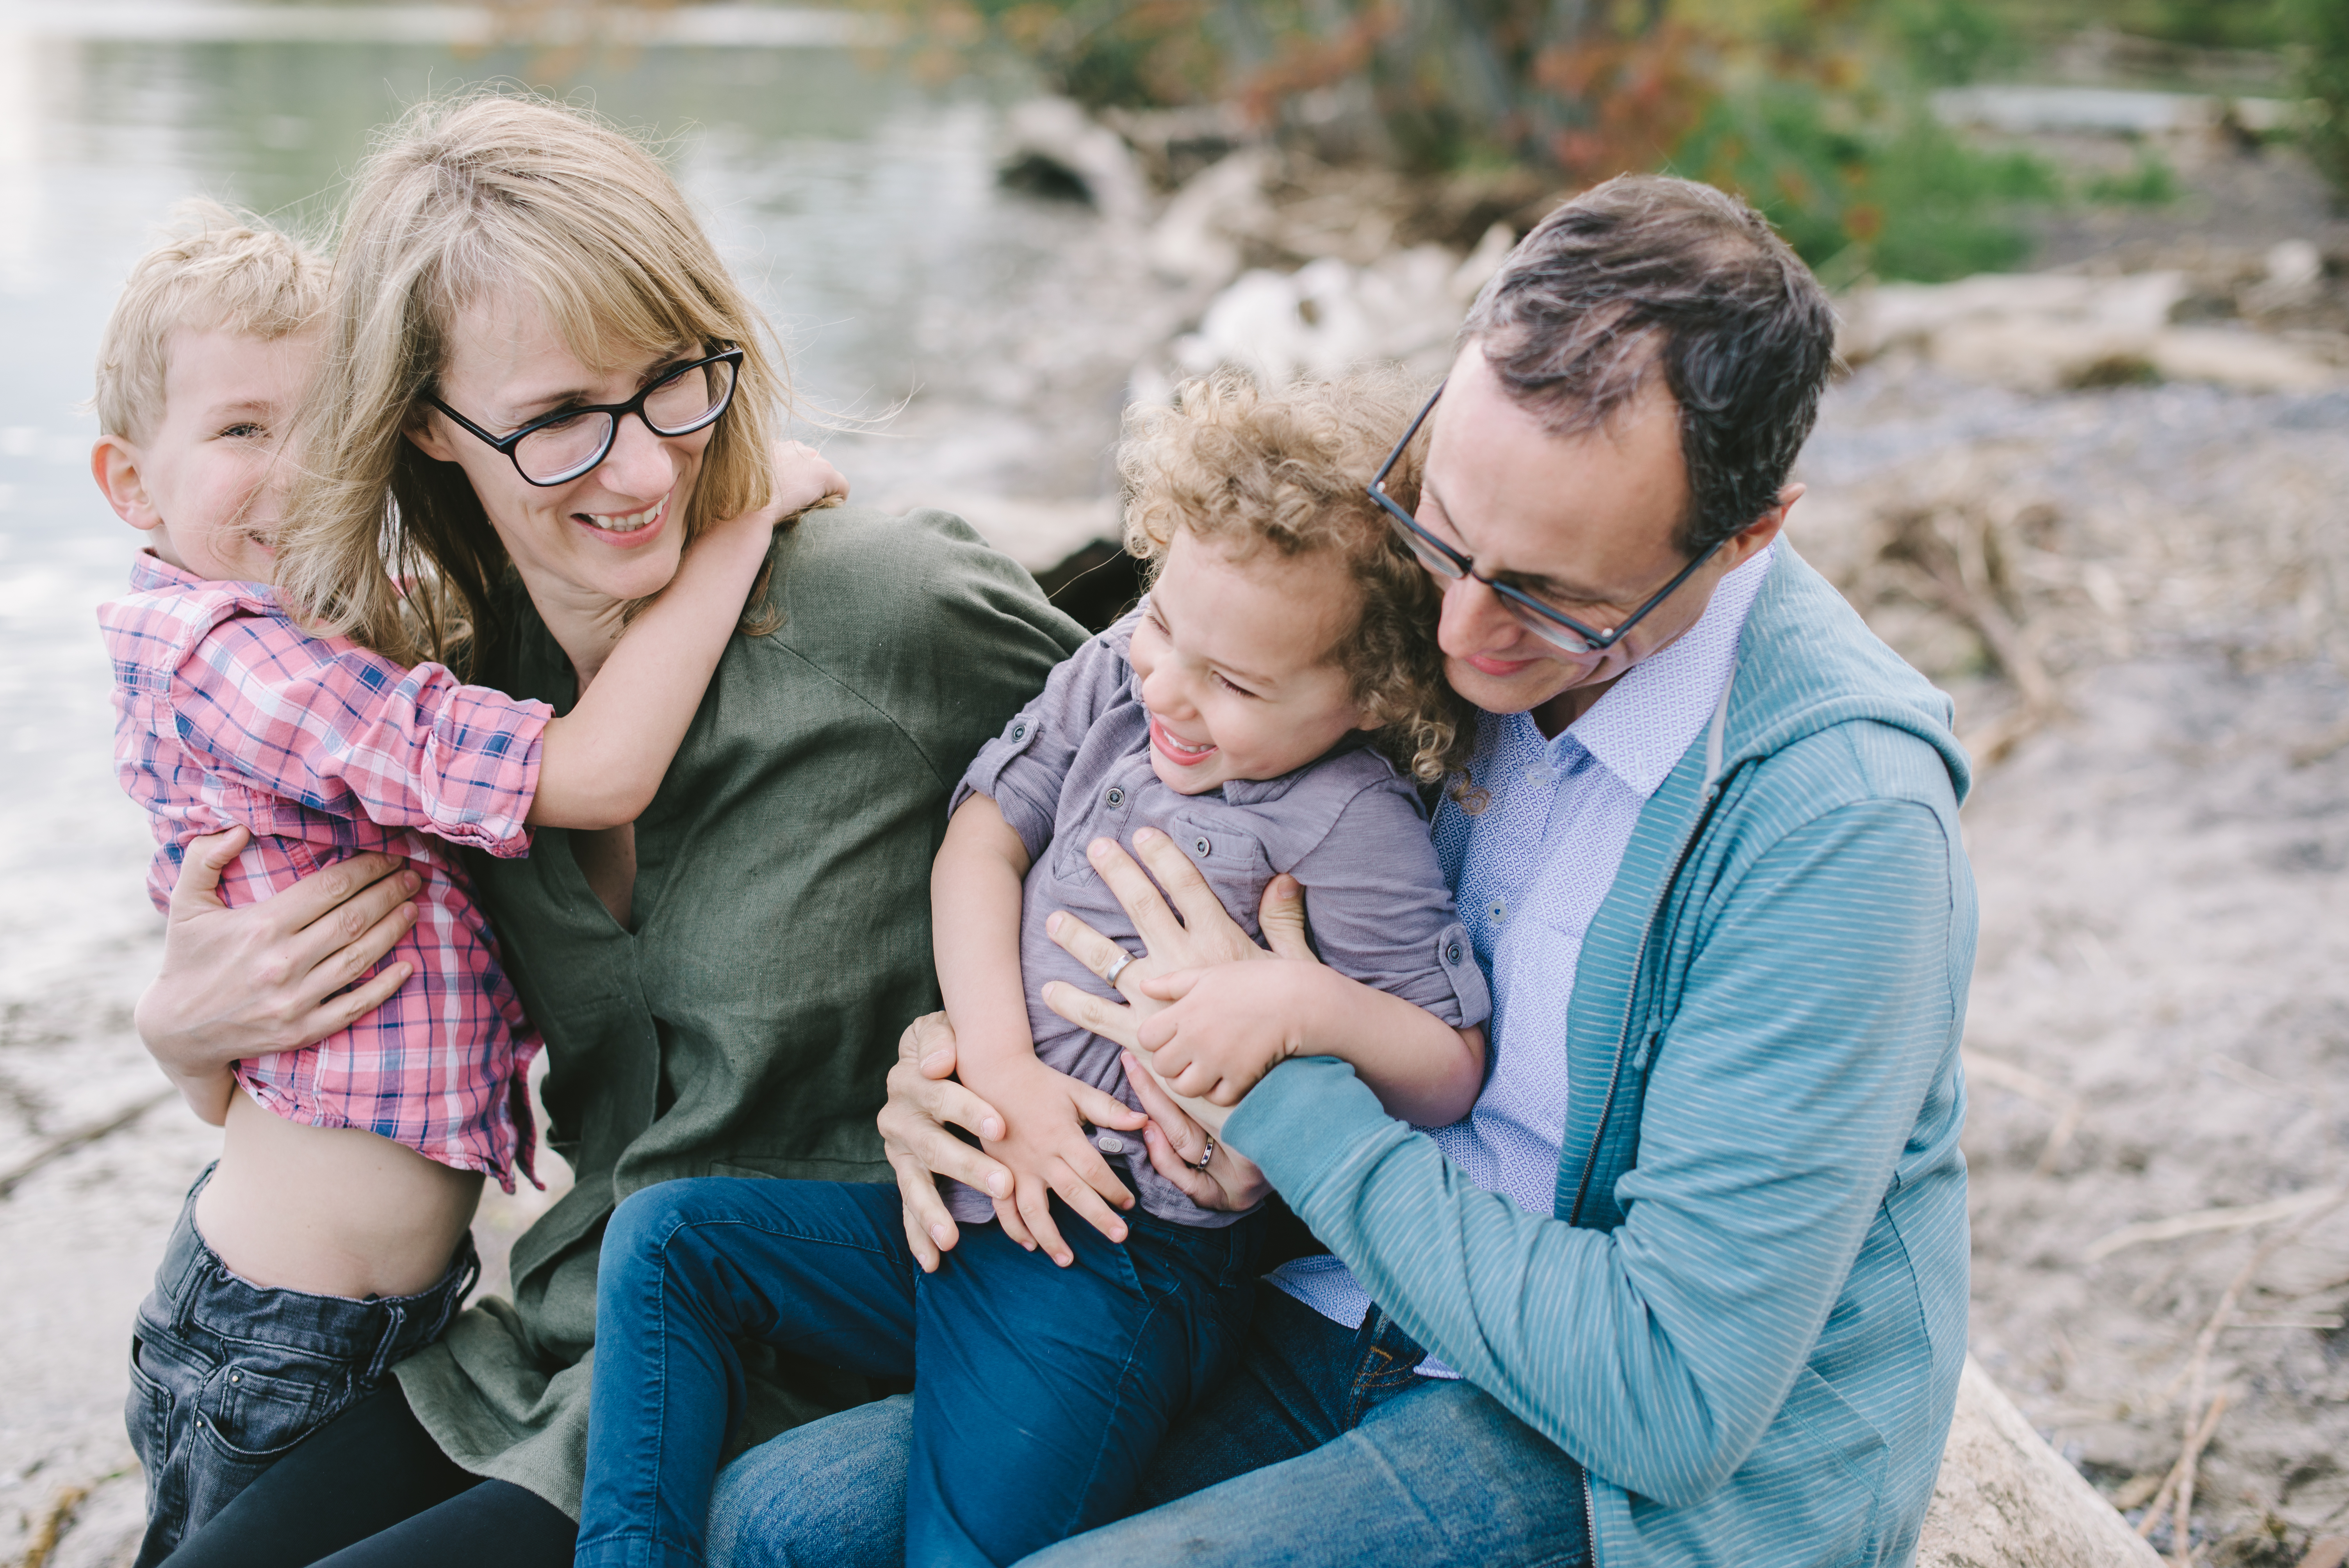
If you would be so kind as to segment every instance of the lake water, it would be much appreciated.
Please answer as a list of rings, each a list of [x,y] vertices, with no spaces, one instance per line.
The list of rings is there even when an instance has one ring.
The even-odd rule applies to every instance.
[[[519,48],[464,54],[444,44],[191,39],[172,22],[233,10],[148,3],[140,26],[182,41],[109,39],[67,6],[40,19],[0,3],[0,1006],[5,1044],[23,1010],[112,1006],[151,965],[157,920],[140,891],[149,833],[111,778],[109,676],[91,608],[119,590],[138,538],[106,508],[87,473],[95,421],[84,410],[98,337],[122,277],[174,201],[197,194],[315,225],[376,126],[430,90],[549,69],[548,58]],[[649,47],[629,60],[588,57],[561,86],[619,123],[653,131],[730,260],[784,336],[798,387],[827,409],[872,414],[915,397],[885,433],[840,438],[832,449],[864,500],[957,505],[984,526],[1086,534],[1130,352],[1052,308],[1086,267],[1097,289],[1110,263],[1087,249],[1101,224],[1083,209],[1001,192],[994,182],[999,105],[1018,88],[971,79],[925,88],[871,56],[834,47]],[[295,6],[276,13],[290,32],[326,13]]]

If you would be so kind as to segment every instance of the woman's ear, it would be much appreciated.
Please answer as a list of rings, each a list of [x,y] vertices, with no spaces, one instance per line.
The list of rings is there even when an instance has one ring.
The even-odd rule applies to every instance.
[[[416,420],[406,427],[403,432],[409,440],[428,457],[437,461],[452,462],[456,460],[454,450],[437,422],[432,419],[430,410],[427,409],[420,412]]]
[[[100,436],[91,448],[91,472],[94,480],[114,511],[124,521],[144,532],[162,528],[164,521],[148,493],[140,469],[141,458],[136,449],[121,438],[110,434]]]

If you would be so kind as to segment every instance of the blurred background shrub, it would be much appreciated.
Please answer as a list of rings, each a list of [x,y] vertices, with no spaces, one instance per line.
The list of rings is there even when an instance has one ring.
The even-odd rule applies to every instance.
[[[1530,170],[1553,188],[1578,186],[1626,169],[1671,169],[1739,191],[1765,211],[1831,283],[1862,275],[1934,280],[2014,264],[2028,246],[2016,217],[2026,208],[2072,201],[2158,206],[2178,193],[2172,170],[2149,149],[2132,170],[2067,181],[2029,152],[1985,150],[1945,128],[1930,109],[1934,90],[2014,77],[2085,41],[2125,64],[2133,80],[2223,92],[2292,92],[2305,101],[2299,133],[2335,188],[2349,193],[2349,0],[866,0],[907,16],[924,70],[952,73],[981,45],[1017,51],[1056,89],[1092,108],[1143,112],[1227,105],[1254,130],[1279,132],[1329,159],[1370,158],[1420,176]]]

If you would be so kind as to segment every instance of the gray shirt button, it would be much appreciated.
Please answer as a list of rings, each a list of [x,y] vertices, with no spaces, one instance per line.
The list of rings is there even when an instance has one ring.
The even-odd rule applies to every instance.
[[[1211,853],[1211,842],[1205,835],[1195,839],[1192,848],[1198,856],[1205,857]]]
[[[1457,965],[1463,961],[1463,951],[1461,946],[1456,941],[1446,944],[1444,955],[1445,964]]]
[[[1013,725],[1010,733],[1010,738],[1015,742],[1023,741],[1028,732],[1028,726],[1022,722]]]
[[[1097,1140],[1097,1146],[1102,1153],[1112,1155],[1123,1154],[1126,1150],[1127,1145],[1124,1140],[1113,1133],[1104,1133],[1100,1135]]]
[[[1104,797],[1105,804],[1113,810],[1124,804],[1125,793],[1122,787],[1112,786],[1106,790]]]

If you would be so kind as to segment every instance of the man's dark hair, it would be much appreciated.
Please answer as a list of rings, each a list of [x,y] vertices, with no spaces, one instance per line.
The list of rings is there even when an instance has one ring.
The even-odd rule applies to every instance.
[[[1589,190],[1550,213],[1528,234],[1476,298],[1460,336],[1479,345],[1511,397],[1561,437],[1596,428],[1637,396],[1658,366],[1679,408],[1681,443],[1692,500],[1675,542],[1692,556],[1744,528],[1771,508],[1812,428],[1834,358],[1834,313],[1817,281],[1761,215],[1740,200],[1706,185],[1662,176],[1622,176]]]

